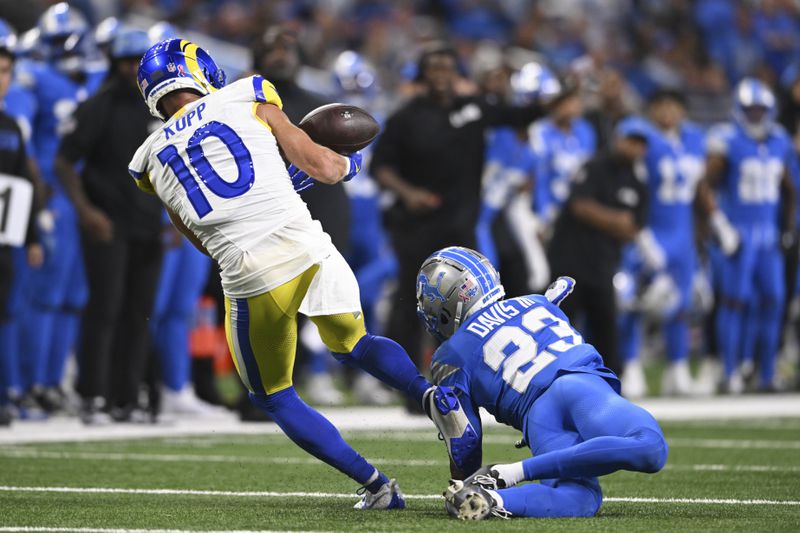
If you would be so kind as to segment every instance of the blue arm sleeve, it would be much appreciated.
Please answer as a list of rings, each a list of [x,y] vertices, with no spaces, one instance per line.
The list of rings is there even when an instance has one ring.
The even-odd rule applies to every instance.
[[[470,444],[460,450],[460,453],[451,455],[451,475],[457,479],[464,479],[480,468],[482,463],[482,427],[478,407],[470,396],[468,386],[464,383],[465,379],[463,371],[458,371],[444,378],[440,384],[448,386],[456,391],[461,407],[477,437],[469,440]]]
[[[476,226],[476,240],[478,251],[485,255],[494,266],[499,269],[499,256],[492,235],[492,224],[499,211],[484,202],[481,206],[478,222]]]

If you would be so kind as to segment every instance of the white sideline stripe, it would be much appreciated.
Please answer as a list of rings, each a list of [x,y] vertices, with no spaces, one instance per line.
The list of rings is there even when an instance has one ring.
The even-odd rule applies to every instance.
[[[80,442],[163,437],[185,437],[214,434],[259,435],[276,435],[281,433],[275,424],[257,424],[241,423],[232,416],[199,419],[181,418],[155,425],[115,425],[104,427],[85,427],[76,419],[55,418],[47,421],[18,423],[0,433],[0,444],[13,444],[39,442]],[[800,394],[757,395],[741,397],[689,398],[654,398],[637,402],[660,421],[733,420],[738,419],[767,420],[771,418],[793,419],[793,423],[797,424],[800,411]],[[343,408],[324,408],[320,410],[339,430],[354,435],[366,428],[373,432],[384,430],[384,438],[395,431],[426,430],[434,431],[428,418],[408,415],[401,407],[373,408],[347,407]],[[501,427],[488,413],[483,413],[482,419],[486,428]]]
[[[36,459],[55,459],[109,461],[181,462],[208,462],[262,464],[313,465],[323,465],[320,460],[310,457],[283,457],[279,456],[269,457],[187,454],[166,454],[87,452],[49,451],[19,448],[0,448],[0,457]],[[692,471],[741,472],[800,472],[800,466],[794,465],[736,465],[714,464],[681,464],[675,465],[667,464],[665,468],[669,470]],[[376,458],[368,458],[371,463],[395,466],[441,466],[449,464],[447,460],[428,460]]]
[[[88,452],[51,451],[19,448],[0,448],[0,457],[43,459],[95,460],[102,461],[141,461],[164,462],[207,462],[230,463],[308,465],[322,465],[321,461],[313,457],[287,457],[275,456],[271,457],[224,455],[181,454],[155,454],[100,452],[96,453]],[[433,466],[450,464],[443,460],[403,459],[381,458],[367,458],[371,463],[395,466]]]
[[[66,532],[87,533],[133,533],[137,532],[144,533],[276,533],[280,530],[189,530],[167,529],[133,529],[111,528],[59,527],[19,526],[0,526],[0,532],[27,532],[58,533]],[[305,533],[314,533],[310,531]]]
[[[222,497],[249,497],[260,498],[278,497],[285,498],[290,497],[336,499],[355,499],[356,495],[348,493],[302,492],[279,492],[265,491],[261,492],[172,489],[148,489],[65,487],[38,487],[0,486],[0,492],[30,492],[63,493],[116,494],[145,495],[209,496]],[[628,497],[608,497],[603,500],[609,502],[636,503],[669,503],[739,505],[777,505],[800,506],[800,501],[790,500],[775,500],[753,499],[748,500],[732,499],[688,498],[650,498]],[[437,495],[410,495],[406,494],[404,499],[415,500],[440,500],[444,497]]]
[[[735,448],[758,449],[800,449],[800,441],[762,440],[717,439],[674,438],[667,440],[669,447],[692,448],[713,448],[722,449]]]
[[[667,438],[667,442],[670,447],[681,448],[714,448],[727,449],[731,448],[754,449],[800,449],[800,441],[786,440],[723,439],[681,438]],[[417,442],[435,439],[434,433],[420,432],[411,433],[407,432],[384,433],[380,432],[365,432],[361,433],[353,433],[351,438],[366,440],[401,441],[412,441]],[[484,435],[482,442],[486,444],[503,444],[511,446],[522,436],[518,433],[514,435],[510,433],[506,435]]]

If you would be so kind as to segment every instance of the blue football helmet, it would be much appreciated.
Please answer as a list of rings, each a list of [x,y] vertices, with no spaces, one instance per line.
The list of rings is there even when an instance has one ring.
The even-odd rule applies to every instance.
[[[147,32],[139,30],[123,30],[116,35],[111,44],[110,56],[114,59],[134,58],[139,59],[150,49],[150,40]]]
[[[339,91],[343,93],[367,96],[371,96],[376,94],[378,89],[377,76],[374,68],[358,53],[347,49],[339,54],[334,63],[332,69],[333,79]]]
[[[164,21],[160,22],[156,23],[149,28],[147,32],[151,42],[153,44],[169,39],[178,38],[178,32],[177,28],[168,22]]]
[[[561,94],[562,86],[555,74],[546,66],[537,62],[529,62],[524,65],[516,72],[511,75],[510,82],[514,104],[520,105],[528,105],[532,103],[545,104],[551,102]]]
[[[77,9],[70,7],[65,1],[49,7],[40,17],[37,26],[40,33],[40,41],[46,59],[55,65],[58,70],[70,74],[80,71],[83,66],[83,61],[87,53],[87,43],[86,36],[89,30],[89,26],[84,16]]]
[[[38,27],[34,27],[21,34],[16,43],[15,54],[18,59],[34,58],[39,59],[41,58],[40,31]]]
[[[177,39],[168,39],[152,46],[142,57],[138,71],[138,85],[152,115],[162,120],[167,119],[158,108],[158,103],[161,98],[173,91],[191,89],[202,95],[206,95],[225,86],[226,78],[224,71],[218,67],[209,54],[197,45],[187,40]]]
[[[122,25],[118,19],[112,16],[105,19],[98,24],[94,32],[94,40],[96,45],[100,47],[110,47],[114,39],[122,30]]]
[[[4,50],[13,54],[15,54],[17,43],[17,38],[16,34],[9,24],[4,20],[0,18],[0,50]]]
[[[758,139],[766,137],[775,120],[777,112],[775,96],[768,86],[759,80],[752,78],[745,78],[738,83],[734,95],[734,118],[750,137]]]
[[[503,298],[505,293],[498,273],[489,260],[479,252],[463,247],[454,246],[437,251],[425,260],[419,271],[416,287],[417,313],[429,333],[442,342],[451,337],[470,316],[479,310]]]

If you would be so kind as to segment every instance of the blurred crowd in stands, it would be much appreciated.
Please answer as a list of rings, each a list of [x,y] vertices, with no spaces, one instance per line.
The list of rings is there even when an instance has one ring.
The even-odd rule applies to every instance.
[[[259,420],[233,379],[220,394],[220,377],[232,371],[220,323],[221,290],[214,266],[174,232],[155,204],[147,205],[125,174],[133,149],[158,126],[135,91],[135,60],[151,44],[166,38],[190,38],[209,51],[233,79],[257,72],[274,83],[293,122],[327,101],[344,101],[366,108],[384,125],[382,136],[365,151],[366,171],[345,186],[318,186],[301,194],[356,272],[368,327],[397,339],[423,369],[434,347],[414,319],[416,269],[426,256],[445,244],[476,247],[498,267],[510,297],[543,289],[558,275],[573,275],[581,288],[564,310],[621,376],[626,396],[769,392],[797,388],[798,351],[796,186],[800,186],[800,3],[793,0],[275,0],[76,0],[68,2],[0,0],[0,97],[18,129],[3,130],[2,148],[16,154],[18,133],[28,160],[24,170],[0,169],[34,183],[30,230],[22,243],[0,238],[0,423],[76,413],[86,424],[150,421],[166,416],[237,416]],[[307,399],[320,404],[390,404],[399,400],[372,378],[338,368],[310,322],[303,326],[297,373]],[[9,83],[1,81],[5,62],[14,69]],[[0,210],[11,206],[0,183]],[[526,112],[509,117],[510,105]]]

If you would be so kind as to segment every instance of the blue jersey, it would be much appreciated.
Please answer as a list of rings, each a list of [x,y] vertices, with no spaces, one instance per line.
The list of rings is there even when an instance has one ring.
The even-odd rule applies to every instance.
[[[535,211],[550,221],[569,195],[571,180],[576,171],[596,152],[596,134],[591,125],[585,120],[580,118],[573,121],[569,132],[558,128],[550,118],[535,122],[530,129],[530,141],[536,157],[536,180]]]
[[[709,133],[707,147],[709,153],[724,156],[727,161],[726,172],[718,192],[720,207],[732,223],[745,230],[760,227],[777,230],[781,183],[785,172],[793,167],[794,154],[791,139],[781,126],[773,125],[765,139],[757,140],[748,135],[738,124],[732,123],[715,127]]]
[[[486,157],[486,163],[489,173],[485,178],[482,191],[483,203],[495,210],[500,210],[505,206],[513,192],[529,183],[534,171],[535,157],[526,139],[521,139],[517,132],[511,127],[501,127],[492,130],[487,146]]]
[[[5,111],[16,120],[22,132],[26,145],[26,152],[29,157],[34,155],[32,143],[32,136],[33,124],[36,113],[36,100],[34,96],[31,92],[15,82],[12,82],[3,101],[3,107]]]
[[[99,74],[87,75],[86,80],[80,84],[47,64],[38,64],[32,66],[25,79],[26,87],[36,98],[36,113],[33,125],[33,145],[43,178],[49,184],[60,190],[53,168],[55,158],[61,137],[73,129],[73,114],[79,103],[88,98],[100,85],[102,78]]]
[[[557,377],[566,373],[588,373],[603,376],[619,391],[619,380],[612,372],[604,367],[602,358],[592,345],[584,343],[580,334],[572,328],[563,312],[542,295],[531,295],[500,301],[477,312],[447,341],[439,347],[433,357],[432,370],[434,382],[466,391],[477,406],[483,407],[500,421],[523,431],[527,413],[535,401]]]
[[[693,203],[698,182],[702,176],[704,152],[704,136],[700,129],[690,124],[683,124],[676,135],[668,135],[654,127],[649,137],[648,150],[645,159],[650,197],[648,226],[657,234],[663,237],[673,236],[682,239],[691,239],[693,231]]]

